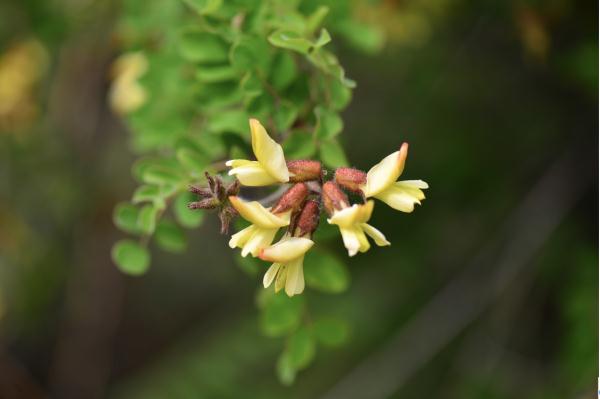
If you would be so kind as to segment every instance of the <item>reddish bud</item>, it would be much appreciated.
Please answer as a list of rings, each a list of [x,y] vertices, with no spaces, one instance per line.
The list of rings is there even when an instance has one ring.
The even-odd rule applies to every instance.
[[[322,170],[321,163],[317,161],[311,160],[296,160],[287,162],[287,166],[290,173],[290,182],[300,182],[313,180],[317,180],[321,178]]]
[[[301,206],[309,192],[308,187],[303,183],[298,183],[294,185],[283,194],[273,208],[271,212],[275,214],[285,212],[289,210],[296,210]]]
[[[331,216],[335,210],[340,210],[349,206],[349,202],[348,198],[345,193],[341,190],[337,184],[331,181],[328,181],[323,185],[322,190],[322,196],[325,208]]]
[[[319,222],[320,210],[318,201],[313,200],[309,200],[305,202],[305,203],[303,208],[298,217],[295,232],[295,236],[302,237],[306,235],[310,235],[317,229]]]
[[[352,168],[347,167],[343,167],[337,169],[335,173],[335,180],[337,184],[346,189],[353,192],[357,193],[361,192],[360,186],[365,184],[367,180],[367,174],[360,170]]]

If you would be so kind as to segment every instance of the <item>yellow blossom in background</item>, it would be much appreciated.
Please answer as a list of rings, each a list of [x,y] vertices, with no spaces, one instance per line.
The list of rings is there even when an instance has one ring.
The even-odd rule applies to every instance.
[[[360,187],[365,197],[374,197],[386,203],[393,208],[403,212],[412,212],[414,209],[414,204],[420,204],[421,200],[426,199],[422,189],[428,189],[428,184],[421,180],[416,180],[396,181],[403,172],[408,150],[408,143],[403,143],[399,151],[393,153],[385,158],[379,163],[371,168],[367,174],[367,180],[365,184]]]
[[[228,245],[232,248],[238,247],[242,249],[241,253],[243,257],[247,256],[249,253],[256,257],[261,250],[271,244],[278,230],[282,227],[289,225],[291,212],[288,211],[278,215],[271,213],[269,209],[265,208],[259,203],[255,201],[249,202],[245,202],[235,196],[230,196],[229,200],[232,205],[244,219],[245,219],[253,224],[232,236]]]
[[[147,99],[147,93],[143,86],[138,82],[139,78],[143,76],[148,68],[148,62],[144,54],[140,52],[136,52],[122,55],[114,61],[111,70],[113,81],[109,93],[109,99],[111,107],[117,112],[121,114],[126,114],[135,111],[145,103]]]
[[[378,246],[386,246],[390,244],[381,232],[367,223],[371,216],[374,206],[374,201],[369,201],[364,204],[355,204],[340,210],[336,210],[331,217],[327,220],[329,224],[334,224],[338,226],[345,246],[348,251],[349,256],[353,256],[358,252],[365,252],[371,247],[365,235],[370,236]]]
[[[0,55],[0,130],[18,129],[27,125],[37,116],[39,107],[35,99],[35,90],[48,65],[48,55],[46,50],[40,42],[34,39],[19,42]]]
[[[267,288],[275,281],[275,292],[278,292],[285,287],[285,292],[289,297],[302,293],[305,286],[303,267],[304,256],[309,249],[314,245],[313,241],[307,238],[285,236],[281,241],[260,251],[259,257],[263,260],[267,261],[274,262],[264,275],[263,282],[264,287]]]
[[[288,182],[290,177],[284,156],[282,147],[269,136],[265,129],[259,121],[251,118],[249,122],[251,131],[252,147],[255,156],[257,160],[255,161],[237,159],[228,161],[226,165],[233,168],[229,171],[229,175],[235,175],[243,186],[264,186],[279,183],[284,183]]]

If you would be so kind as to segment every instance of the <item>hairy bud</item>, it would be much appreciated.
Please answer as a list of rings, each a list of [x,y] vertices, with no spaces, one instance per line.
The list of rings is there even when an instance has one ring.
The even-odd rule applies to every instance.
[[[199,200],[201,201],[192,202],[188,203],[188,208],[193,210],[196,209],[214,209],[220,206],[221,202],[217,199],[213,197],[208,197],[210,198],[206,198]]]
[[[360,186],[365,184],[367,180],[367,174],[360,170],[352,168],[347,167],[343,167],[337,169],[335,173],[335,180],[337,184],[346,189],[353,192],[358,193],[362,193]]]
[[[340,210],[349,206],[349,201],[347,195],[341,190],[337,184],[331,181],[328,181],[323,185],[322,190],[322,195],[323,201],[325,208],[331,216],[335,210]]]
[[[317,161],[311,160],[295,160],[287,162],[287,166],[290,173],[290,182],[300,182],[320,179],[322,174],[322,170],[321,163]]]
[[[212,191],[207,187],[198,187],[191,185],[188,186],[188,191],[189,191],[194,194],[196,194],[202,198],[205,198],[212,197]]]
[[[317,228],[319,223],[319,219],[320,211],[319,202],[315,200],[309,200],[305,202],[305,203],[298,217],[295,230],[295,236],[303,237],[307,235],[311,235]]]
[[[188,208],[194,210],[198,209],[205,210],[217,209],[221,223],[221,231],[224,235],[227,232],[230,222],[238,214],[228,201],[228,196],[234,196],[238,194],[240,187],[240,182],[236,179],[233,183],[227,184],[218,176],[212,176],[207,172],[205,172],[207,183],[207,187],[203,187],[189,186],[189,191],[199,196],[199,200],[188,204]]]
[[[271,212],[275,214],[285,212],[289,210],[295,211],[302,205],[307,196],[309,192],[308,187],[303,183],[297,183],[285,192],[280,198],[271,211]]]

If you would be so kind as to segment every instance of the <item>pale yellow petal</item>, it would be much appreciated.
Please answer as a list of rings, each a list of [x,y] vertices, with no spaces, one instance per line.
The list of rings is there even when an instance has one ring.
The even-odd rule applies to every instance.
[[[276,276],[281,266],[281,265],[277,263],[273,263],[269,268],[265,274],[263,280],[263,284],[265,288],[269,287],[272,283]]]
[[[357,227],[356,230],[356,237],[357,237],[360,244],[359,248],[359,252],[363,253],[369,250],[370,248],[370,244],[363,230],[359,227]]]
[[[237,165],[242,165],[240,166],[236,166],[227,173],[230,175],[235,175],[242,185],[249,186],[264,186],[271,185],[279,181],[271,175],[259,162],[255,161],[234,160],[230,162],[232,166]]]
[[[349,256],[354,256],[358,252],[361,247],[361,243],[357,234],[357,229],[353,228],[346,228],[340,227],[340,233],[341,233],[344,245],[348,251]]]
[[[428,189],[429,187],[427,183],[425,181],[421,180],[406,180],[397,182],[398,184],[402,183],[402,185],[404,185],[415,188],[424,189]]]
[[[373,209],[374,205],[374,201],[369,201],[364,204],[355,204],[351,206],[338,211],[335,211],[331,218],[328,219],[328,223],[335,224],[339,226],[348,227],[352,226],[358,223],[362,223],[366,222],[370,219]]]
[[[303,257],[295,259],[286,266],[287,270],[286,280],[285,285],[285,290],[286,294],[290,297],[303,292],[304,288],[303,263]]]
[[[292,237],[281,241],[269,247],[263,249],[260,253],[260,257],[262,260],[281,263],[287,263],[303,255],[314,245],[313,241],[307,238],[296,237]]]
[[[265,228],[256,228],[255,232],[243,246],[241,255],[244,257],[249,253],[255,257],[259,254],[261,250],[269,246],[272,242],[279,228],[263,229]]]
[[[230,238],[229,244],[230,248],[243,247],[244,245],[250,238],[254,233],[256,228],[253,224],[232,235],[231,240]]]
[[[374,201],[370,200],[364,204],[358,205],[359,210],[356,216],[356,222],[359,223],[364,223],[368,221],[371,217],[374,207]]]
[[[355,224],[357,219],[360,212],[359,204],[354,204],[353,206],[345,208],[341,210],[336,210],[332,216],[327,220],[329,224],[333,224],[337,225],[341,227],[350,227]]]
[[[376,195],[384,190],[394,183],[399,177],[403,171],[408,149],[408,143],[403,143],[399,151],[393,153],[385,158],[379,163],[370,169],[367,174],[367,183],[361,188],[366,197],[371,197]]]
[[[285,286],[287,274],[287,266],[285,265],[281,265],[281,266],[275,280],[275,287],[274,289],[276,293],[278,292]]]
[[[384,246],[391,245],[391,244],[386,238],[383,233],[382,233],[377,229],[370,225],[366,223],[364,223],[360,225],[364,232],[372,238],[378,246]]]
[[[409,185],[405,185],[404,182],[398,182],[377,195],[375,197],[386,203],[393,208],[400,211],[409,213],[413,211],[415,204],[420,204],[420,200],[425,199],[424,193],[418,188]]]
[[[284,183],[289,181],[289,174],[282,147],[269,136],[265,129],[257,119],[250,119],[250,126],[252,137],[252,145],[253,151],[258,161],[275,180],[275,181]]]
[[[276,228],[286,226],[289,224],[289,213],[281,214],[279,216],[275,215],[256,201],[246,202],[235,196],[230,196],[229,200],[233,206],[243,218],[249,221],[259,227],[266,228]]]
[[[256,163],[258,163],[256,161],[252,161],[243,159],[232,159],[234,160],[229,160],[224,164],[227,166],[233,168],[249,165]]]

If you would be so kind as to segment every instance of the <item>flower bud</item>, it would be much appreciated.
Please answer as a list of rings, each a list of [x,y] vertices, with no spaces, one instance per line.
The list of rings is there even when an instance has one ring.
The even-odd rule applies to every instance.
[[[272,209],[271,212],[275,214],[281,213],[290,210],[295,211],[301,206],[309,192],[308,187],[303,183],[298,183],[294,185],[283,194],[279,200]]]
[[[212,197],[212,191],[207,187],[197,187],[189,184],[188,191],[201,197],[204,198]]]
[[[295,160],[287,162],[287,166],[290,173],[290,182],[300,182],[313,180],[317,180],[321,178],[322,170],[320,162],[312,160]]]
[[[322,190],[322,195],[323,201],[325,208],[331,216],[335,210],[340,210],[345,208],[349,206],[349,201],[347,195],[341,190],[337,184],[331,181],[328,181],[323,185]]]
[[[355,193],[362,193],[360,186],[365,184],[367,180],[367,174],[360,170],[352,168],[346,167],[341,167],[336,170],[335,175],[335,180],[337,184],[346,189]]]
[[[206,198],[199,200],[201,201],[192,202],[188,203],[188,208],[193,210],[196,209],[214,209],[220,206],[222,204],[221,203],[218,199],[213,197],[208,197],[210,198]]]
[[[313,200],[309,200],[305,202],[305,203],[299,216],[298,217],[294,236],[303,237],[306,235],[311,235],[317,229],[319,222],[320,210],[318,201]]]

